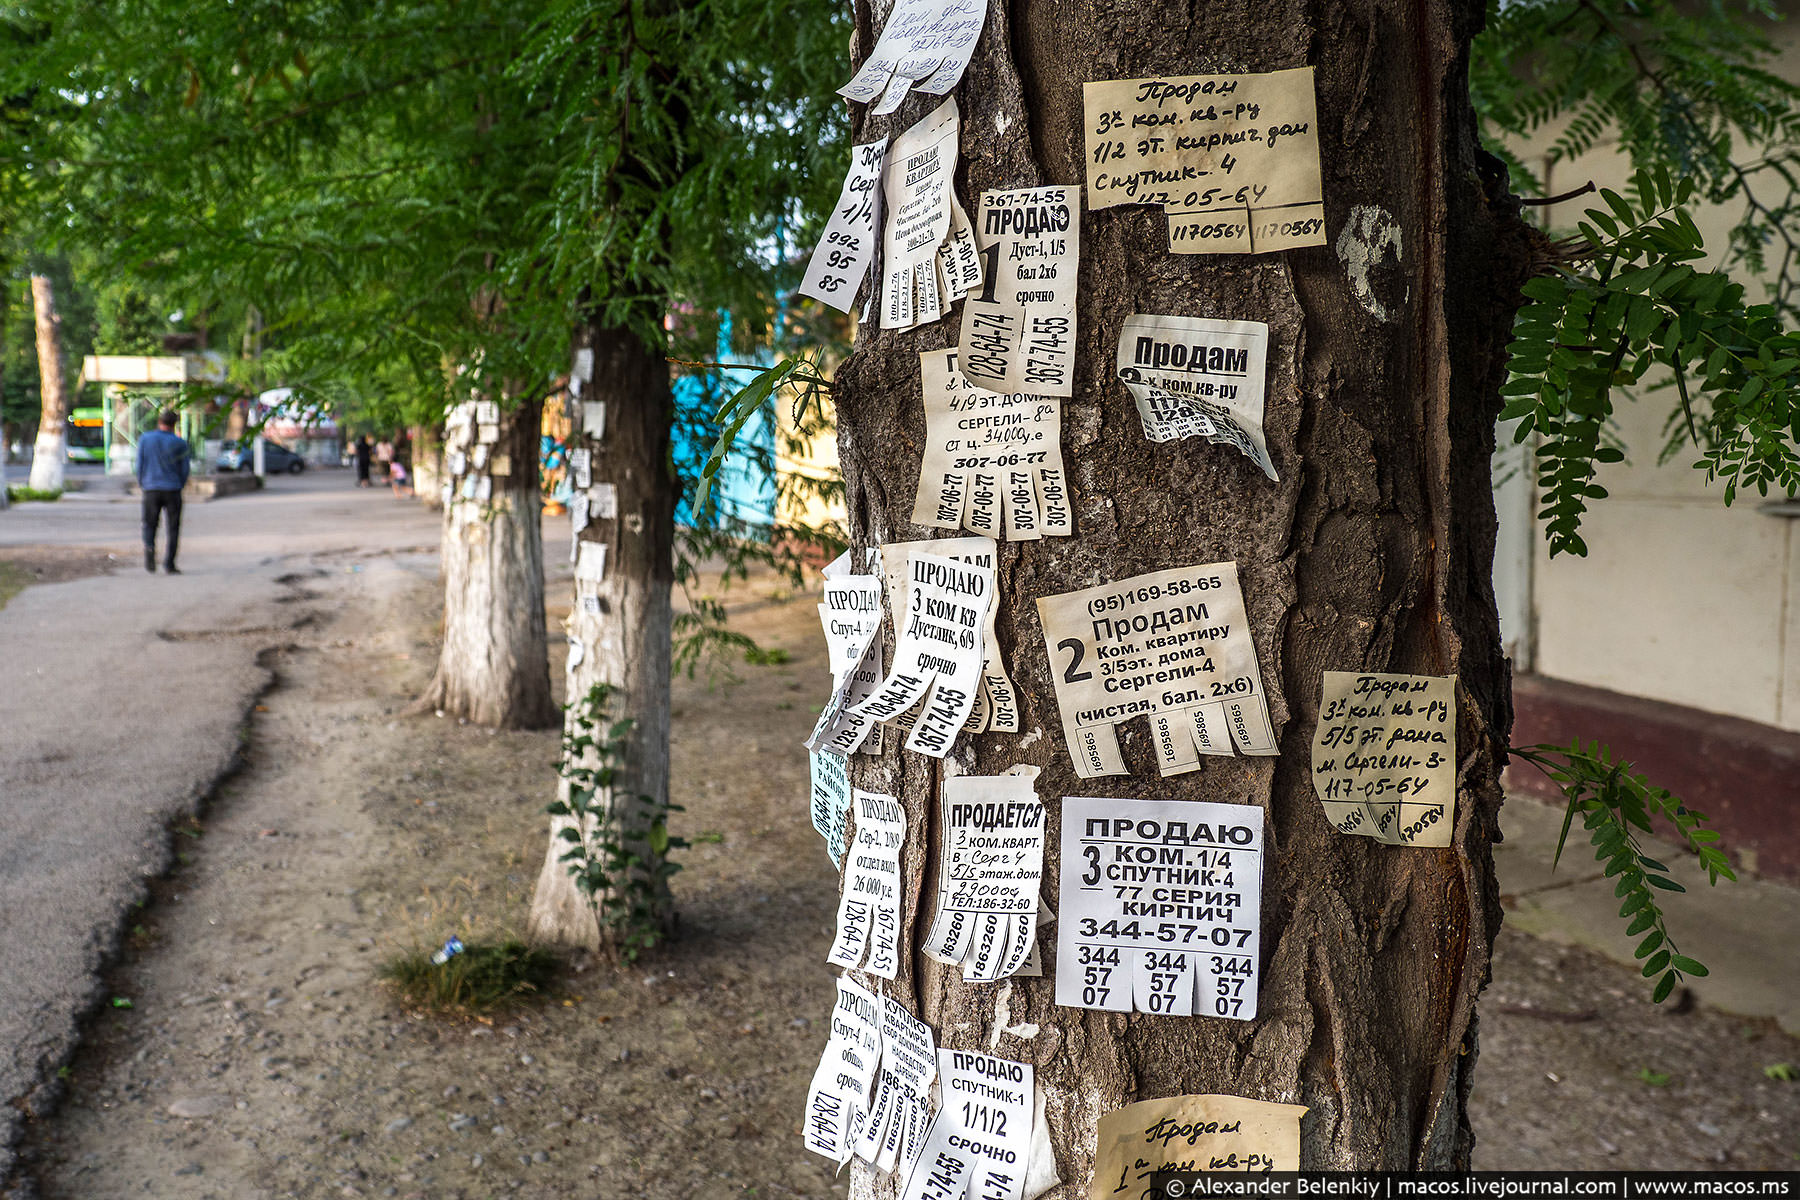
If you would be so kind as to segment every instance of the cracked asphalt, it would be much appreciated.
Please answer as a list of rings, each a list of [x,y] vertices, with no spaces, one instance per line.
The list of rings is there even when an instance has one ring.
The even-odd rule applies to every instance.
[[[320,571],[355,570],[357,557],[437,545],[439,523],[433,512],[381,489],[357,490],[346,472],[326,471],[273,479],[265,491],[185,507],[179,577],[143,572],[136,501],[101,479],[55,503],[17,505],[0,513],[0,546],[109,549],[119,556],[111,574],[27,587],[0,610],[0,1182],[9,1177],[20,1122],[56,1104],[58,1072],[76,1045],[84,1016],[106,1002],[101,976],[130,923],[131,911],[170,862],[172,831],[233,767],[245,716],[271,678],[258,657],[309,619],[307,580]]]

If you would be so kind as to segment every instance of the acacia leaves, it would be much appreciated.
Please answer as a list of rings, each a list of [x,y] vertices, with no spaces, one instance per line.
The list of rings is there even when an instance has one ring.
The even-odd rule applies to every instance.
[[[1668,0],[1515,0],[1492,9],[1472,51],[1470,89],[1486,142],[1493,148],[1554,132],[1547,148],[1532,156],[1544,169],[1543,180],[1516,155],[1506,155],[1517,189],[1541,193],[1551,172],[1567,172],[1566,164],[1605,143],[1616,143],[1635,170],[1665,169],[1677,177],[1695,180],[1699,196],[1710,204],[1732,204],[1738,213],[1728,238],[1726,265],[1769,277],[1771,299],[1791,317],[1800,272],[1800,86],[1768,69],[1776,54],[1767,32],[1780,13],[1770,0],[1678,4]]]
[[[1788,493],[1800,488],[1800,411],[1796,410],[1795,373],[1800,367],[1800,335],[1786,331],[1774,304],[1748,304],[1743,286],[1722,273],[1694,265],[1706,253],[1701,234],[1687,210],[1695,185],[1660,170],[1637,173],[1628,197],[1603,188],[1604,207],[1590,208],[1579,226],[1578,250],[1523,288],[1526,301],[1515,321],[1502,420],[1516,420],[1516,441],[1539,435],[1536,456],[1542,520],[1552,553],[1587,553],[1579,530],[1589,503],[1608,494],[1596,479],[1598,466],[1623,458],[1604,438],[1617,392],[1665,374],[1680,398],[1674,433],[1702,453],[1695,466],[1722,483],[1728,505],[1742,488]]]
[[[1556,852],[1558,862],[1575,819],[1578,815],[1620,903],[1619,914],[1629,936],[1641,938],[1633,952],[1646,979],[1653,979],[1652,1000],[1659,1004],[1669,997],[1683,976],[1705,976],[1709,972],[1701,962],[1680,953],[1668,930],[1658,893],[1680,893],[1686,889],[1671,877],[1668,866],[1644,853],[1636,835],[1653,832],[1652,818],[1659,817],[1671,826],[1713,882],[1736,877],[1719,845],[1719,833],[1705,827],[1708,819],[1665,789],[1655,787],[1602,744],[1575,740],[1565,747],[1547,744],[1510,748],[1509,753],[1543,771],[1565,795],[1567,808]]]

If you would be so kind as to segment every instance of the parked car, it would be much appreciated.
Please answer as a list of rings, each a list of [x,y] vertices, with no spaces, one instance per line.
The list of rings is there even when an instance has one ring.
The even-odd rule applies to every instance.
[[[271,474],[284,472],[299,475],[306,467],[304,459],[278,442],[265,438],[263,442],[265,472]],[[254,465],[252,446],[227,443],[220,453],[216,466],[219,471],[252,470]]]

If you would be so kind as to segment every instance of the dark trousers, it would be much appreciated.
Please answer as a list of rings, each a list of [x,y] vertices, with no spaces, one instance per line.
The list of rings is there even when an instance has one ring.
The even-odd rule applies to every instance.
[[[180,490],[145,489],[142,493],[142,538],[148,561],[153,560],[159,519],[166,517],[167,540],[164,566],[175,564],[178,548],[183,496]]]

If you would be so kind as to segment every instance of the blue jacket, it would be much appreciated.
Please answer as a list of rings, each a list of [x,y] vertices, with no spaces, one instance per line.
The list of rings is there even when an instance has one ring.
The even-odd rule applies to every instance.
[[[145,490],[180,490],[188,479],[190,470],[190,449],[185,440],[174,434],[157,429],[143,434],[138,441],[136,459],[136,474],[141,488]]]

